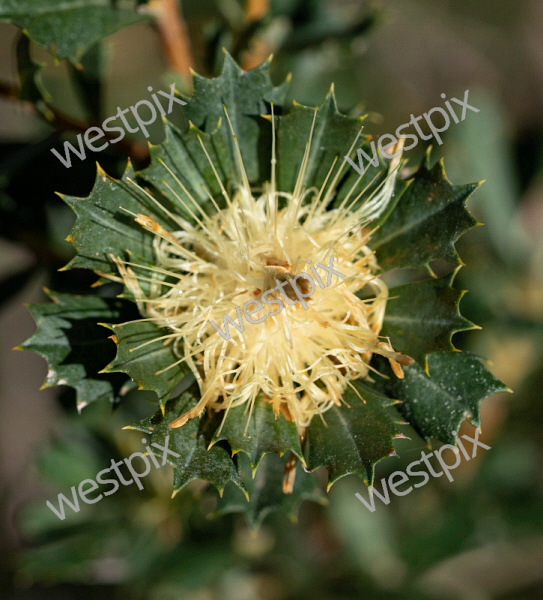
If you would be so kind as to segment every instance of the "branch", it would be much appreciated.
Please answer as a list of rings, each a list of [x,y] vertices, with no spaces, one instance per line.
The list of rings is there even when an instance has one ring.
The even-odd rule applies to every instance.
[[[60,111],[50,103],[42,99],[42,109],[38,108],[32,101],[26,100],[22,100],[19,96],[20,91],[18,86],[13,86],[0,82],[0,97],[19,102],[26,112],[32,113],[37,115],[43,119],[60,133],[69,131],[79,133],[84,133],[90,125],[81,121],[75,119]],[[131,142],[125,139],[118,141],[118,147],[122,149],[125,154],[142,160],[148,157],[149,153],[147,143],[142,141],[137,141]],[[104,132],[106,138],[112,139],[114,136],[107,132]]]
[[[248,24],[248,26],[239,39],[235,50],[239,52],[250,44],[250,47],[245,54],[242,60],[242,66],[245,71],[253,68],[262,63],[270,54],[270,50],[263,39],[254,36],[260,25],[262,20],[268,13],[270,9],[270,0],[245,0],[245,13]]]
[[[152,0],[147,7],[148,12],[152,14],[156,19],[157,24],[165,50],[169,65],[172,70],[178,73],[190,84],[191,82],[191,69],[194,64],[186,25],[178,5],[178,0]]]
[[[247,19],[251,22],[260,20],[263,17],[269,12],[270,4],[270,0],[245,0],[245,11]]]

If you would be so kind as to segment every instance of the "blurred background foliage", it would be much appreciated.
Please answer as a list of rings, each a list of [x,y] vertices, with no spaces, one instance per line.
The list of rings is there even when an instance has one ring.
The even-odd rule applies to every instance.
[[[0,588],[2,597],[18,599],[123,598],[161,600],[401,599],[530,600],[543,598],[543,402],[543,36],[543,4],[538,0],[244,0],[168,0],[77,3],[92,16],[56,15],[57,36],[71,30],[70,41],[50,46],[30,13],[38,2],[0,0],[0,39],[0,478]],[[255,534],[238,514],[212,518],[218,495],[196,481],[170,500],[172,473],[168,466],[146,477],[143,492],[131,486],[60,521],[44,504],[111,462],[141,449],[140,434],[120,429],[124,424],[149,415],[153,410],[140,391],[114,411],[108,403],[97,403],[77,414],[72,390],[37,391],[45,376],[46,365],[38,356],[10,351],[35,329],[23,301],[45,301],[41,286],[68,292],[86,292],[95,278],[86,271],[57,272],[71,257],[72,247],[64,241],[75,218],[54,192],[86,196],[93,185],[96,158],[108,173],[119,175],[129,155],[139,166],[149,160],[145,139],[133,136],[65,169],[50,151],[79,132],[147,96],[147,85],[160,90],[173,81],[190,93],[190,68],[210,77],[219,71],[224,46],[248,70],[273,53],[272,75],[276,84],[292,72],[291,98],[303,103],[318,104],[334,81],[340,109],[354,116],[368,111],[367,132],[380,135],[443,102],[439,94],[460,97],[469,88],[470,102],[481,110],[446,132],[443,146],[433,146],[432,159],[444,156],[447,172],[453,183],[487,180],[468,205],[485,227],[469,231],[457,245],[465,263],[456,286],[470,290],[461,303],[463,314],[484,329],[455,335],[455,345],[490,358],[493,373],[516,392],[512,395],[496,395],[482,402],[483,441],[493,448],[455,470],[453,483],[437,479],[371,513],[353,495],[367,492],[358,478],[344,478],[330,490],[328,507],[304,501],[295,526],[280,512],[269,515]],[[426,445],[411,431],[411,440],[399,440],[398,455],[378,463],[376,479],[406,468]],[[159,143],[164,133],[158,121],[152,128],[151,142]],[[110,20],[109,10],[127,10],[123,23]],[[421,144],[408,154],[413,167],[424,150]],[[69,57],[60,61],[46,51],[56,49]],[[37,43],[32,42],[15,26],[24,27]],[[104,16],[94,19],[97,4]]]

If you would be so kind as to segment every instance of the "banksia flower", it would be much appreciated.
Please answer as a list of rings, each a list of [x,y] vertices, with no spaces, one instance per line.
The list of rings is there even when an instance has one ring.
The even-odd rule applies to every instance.
[[[281,414],[294,421],[301,432],[315,415],[341,404],[342,395],[351,380],[367,376],[373,352],[388,357],[401,378],[401,364],[411,364],[411,358],[392,350],[389,341],[380,338],[388,293],[373,252],[368,247],[372,220],[385,210],[393,194],[398,158],[391,162],[388,175],[372,194],[357,190],[357,181],[337,208],[326,210],[348,165],[335,159],[321,188],[305,188],[303,184],[313,141],[316,111],[298,175],[292,192],[278,192],[276,185],[275,122],[272,103],[271,181],[258,191],[250,188],[234,128],[229,122],[240,185],[232,181],[230,194],[223,184],[200,135],[198,139],[221,188],[226,206],[220,208],[208,191],[215,212],[205,213],[183,183],[162,159],[158,163],[173,177],[177,186],[168,186],[172,196],[196,221],[192,225],[178,214],[162,208],[171,225],[167,230],[147,215],[136,214],[135,221],[154,235],[155,262],[151,268],[114,257],[125,286],[130,289],[142,315],[168,331],[154,340],[147,340],[141,347],[159,342],[172,343],[178,358],[168,369],[186,361],[199,384],[201,397],[197,405],[169,425],[175,428],[200,415],[206,406],[227,412],[230,407],[248,403],[248,420],[257,397],[270,402],[277,417]],[[213,324],[237,320],[241,327],[241,305],[258,299],[282,282],[285,295],[275,288],[262,310],[250,317],[258,322],[237,331],[235,338],[225,339]],[[322,264],[336,266],[328,272],[319,267],[326,286],[313,265]],[[149,271],[146,276],[135,275],[133,265]],[[150,283],[148,295],[139,284],[139,278]],[[298,287],[305,298],[299,301],[292,286]],[[367,295],[363,300],[356,295],[363,290]],[[332,272],[341,269],[341,278]]]
[[[23,346],[44,355],[50,363],[46,385],[67,384],[76,388],[78,409],[105,397],[119,403],[131,388],[127,378],[157,395],[158,413],[129,426],[163,447],[166,436],[180,458],[174,460],[174,494],[193,479],[207,480],[222,493],[230,480],[251,499],[254,491],[260,500],[252,512],[232,497],[217,511],[243,510],[254,525],[273,507],[293,514],[301,498],[320,498],[313,470],[326,467],[330,484],[352,472],[371,484],[376,462],[394,453],[394,439],[405,437],[399,426],[408,421],[423,438],[452,443],[464,417],[479,425],[479,400],[506,387],[489,374],[477,356],[454,351],[452,334],[475,326],[461,316],[457,307],[463,292],[451,286],[461,262],[453,246],[457,238],[476,223],[464,206],[477,184],[454,186],[446,179],[442,161],[429,168],[428,159],[406,181],[400,177],[402,143],[360,173],[347,164],[360,144],[368,150],[359,119],[349,118],[338,112],[333,89],[318,108],[286,103],[286,85],[274,87],[268,77],[269,62],[244,73],[227,54],[220,77],[210,80],[194,75],[194,94],[183,109],[190,126],[182,132],[165,120],[165,142],[151,148],[151,164],[138,173],[129,165],[120,181],[99,170],[89,198],[64,198],[78,216],[69,238],[78,253],[66,268],[88,268],[102,276],[97,285],[113,280],[123,285],[123,293],[115,299],[111,286],[102,287],[101,297],[50,293],[54,303],[32,307],[39,329]],[[74,339],[97,350],[95,354],[69,352]],[[449,273],[437,278],[431,268],[435,260],[450,265]],[[403,269],[402,284],[394,286],[390,273]],[[116,356],[106,364],[111,345],[108,336],[116,343]],[[89,318],[108,328],[88,328]],[[283,488],[287,499],[277,499],[276,490]]]

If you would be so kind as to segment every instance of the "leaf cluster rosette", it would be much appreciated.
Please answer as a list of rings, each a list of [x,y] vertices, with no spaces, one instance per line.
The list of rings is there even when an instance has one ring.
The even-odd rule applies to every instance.
[[[102,398],[118,403],[132,382],[157,395],[157,414],[130,426],[162,444],[169,434],[171,447],[181,456],[174,460],[174,494],[194,478],[207,481],[226,494],[216,512],[246,511],[249,522],[257,526],[268,511],[281,508],[293,517],[302,498],[320,499],[313,471],[323,466],[329,473],[329,487],[341,477],[354,473],[371,485],[376,462],[394,453],[395,438],[404,437],[399,425],[409,423],[422,437],[452,444],[464,417],[478,426],[480,400],[506,388],[487,371],[481,359],[453,348],[452,334],[476,327],[459,314],[462,291],[453,288],[454,276],[462,264],[454,245],[459,236],[476,224],[465,203],[478,184],[454,186],[447,180],[442,161],[430,167],[428,161],[404,180],[400,157],[369,166],[361,176],[342,159],[368,140],[361,132],[362,119],[349,118],[338,111],[333,88],[318,108],[286,103],[287,83],[274,88],[269,76],[270,61],[246,73],[226,54],[221,75],[210,80],[194,74],[194,93],[184,110],[189,126],[182,132],[165,119],[165,141],[151,148],[151,166],[135,173],[130,163],[119,181],[98,168],[94,189],[87,198],[63,197],[78,217],[69,238],[77,252],[66,268],[90,269],[125,286],[120,298],[84,297],[50,293],[54,303],[30,307],[39,329],[22,347],[38,352],[50,362],[46,385],[68,384],[76,389],[79,408]],[[347,277],[324,291],[308,312],[295,305],[227,343],[209,328],[210,314],[221,325],[221,316],[266,289],[265,284],[301,271],[300,259],[323,260],[333,252]],[[390,288],[383,276],[397,269],[420,273],[412,282]],[[449,273],[437,278],[432,268],[436,261],[450,266]],[[234,495],[236,486],[250,500],[247,505]],[[186,390],[177,396],[174,390],[181,384]]]

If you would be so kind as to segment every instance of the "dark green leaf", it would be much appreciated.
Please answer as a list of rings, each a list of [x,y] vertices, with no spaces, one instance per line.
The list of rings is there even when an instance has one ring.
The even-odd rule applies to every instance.
[[[376,386],[388,395],[401,401],[397,409],[424,439],[434,438],[448,444],[454,444],[460,424],[466,417],[475,426],[480,425],[480,404],[483,399],[492,394],[510,390],[490,373],[485,366],[483,359],[469,352],[436,352],[428,356],[429,378],[417,364],[404,368],[405,379],[401,380],[395,377],[383,358],[377,362],[379,371],[390,376],[386,381],[378,377]]]
[[[0,20],[9,21],[24,31],[32,41],[46,49],[58,59],[68,58],[75,64],[79,64],[81,58],[87,49],[104,37],[126,26],[149,19],[149,17],[131,10],[119,9],[109,0],[92,0],[88,3],[77,0],[4,0],[0,5]]]
[[[78,254],[63,269],[80,268],[94,269],[109,273],[116,273],[117,269],[108,255],[125,256],[128,251],[149,260],[154,257],[154,251],[152,246],[153,236],[134,220],[133,216],[124,211],[121,207],[134,213],[141,213],[152,218],[163,227],[171,226],[168,218],[153,201],[146,196],[143,190],[137,187],[128,180],[135,181],[135,176],[129,162],[122,180],[115,180],[99,168],[93,190],[87,198],[63,197],[66,203],[73,209],[77,216],[76,222],[67,240],[72,242]]]
[[[278,111],[285,100],[288,82],[274,88],[269,75],[270,59],[264,62],[256,68],[246,72],[241,69],[226,51],[221,73],[217,78],[208,79],[195,74],[193,78],[194,93],[184,110],[187,119],[204,132],[211,133],[216,129],[219,121],[227,121],[222,105],[226,106],[239,146],[248,178],[251,183],[262,182],[270,177],[271,141],[271,124],[259,115],[270,114],[270,101],[275,102]],[[220,129],[223,146],[229,149],[231,164],[235,164],[235,153],[233,141],[229,126],[225,122]]]
[[[361,146],[371,157],[373,152],[369,149],[367,136],[360,135],[358,144],[354,144],[359,134],[364,117],[360,118],[351,118],[339,113],[333,88],[319,107],[315,117],[315,108],[301,105],[295,102],[287,115],[277,117],[277,151],[278,169],[277,173],[278,189],[289,192],[294,190],[301,167],[306,145],[310,137],[312,126],[311,147],[309,154],[303,183],[306,188],[313,187],[320,190],[328,175],[336,157],[338,161],[327,182],[326,188],[321,197],[323,201],[333,200],[334,209],[340,207],[355,211],[374,193],[378,191],[387,177],[390,164],[380,157],[378,167],[368,163],[362,176],[346,162],[340,171],[340,166],[344,161],[344,157],[354,145],[350,155],[357,164],[356,151]],[[396,179],[393,199],[389,204],[390,209],[394,206],[408,185],[394,175]],[[383,223],[386,215],[374,223]],[[364,189],[364,194],[357,198]],[[325,194],[330,190],[329,197]],[[387,209],[386,216],[391,212]]]
[[[276,455],[266,455],[263,460],[253,480],[251,476],[251,469],[246,457],[240,457],[240,473],[249,492],[249,502],[236,490],[230,489],[219,502],[216,511],[210,516],[218,516],[230,513],[243,513],[249,526],[254,529],[258,529],[267,515],[275,511],[280,511],[286,514],[292,521],[296,521],[299,507],[303,500],[309,500],[323,504],[328,503],[319,486],[316,475],[305,472],[298,463],[296,471],[293,493],[285,495],[282,490],[282,483],[286,460]]]
[[[328,489],[340,478],[350,474],[355,474],[371,485],[374,473],[374,465],[380,460],[394,453],[394,439],[401,435],[398,424],[389,408],[395,402],[378,394],[359,382],[352,382],[365,404],[352,388],[348,387],[342,399],[350,406],[334,407],[324,413],[325,423],[317,416],[313,418],[307,432],[308,451],[306,455],[309,469],[313,471],[320,467],[326,467],[329,475]]]
[[[228,447],[223,443],[216,444],[208,450],[209,444],[218,422],[206,415],[190,420],[180,428],[171,429],[168,424],[197,404],[198,388],[194,387],[167,403],[164,416],[160,411],[153,416],[138,422],[127,428],[140,431],[151,436],[151,442],[164,446],[169,435],[168,448],[179,454],[178,458],[168,454],[168,463],[174,467],[174,494],[178,492],[189,482],[196,479],[201,479],[213,484],[222,495],[225,486],[230,480],[246,494],[245,485],[230,454]],[[159,449],[156,454],[162,456]]]
[[[21,345],[21,349],[33,351],[46,359],[50,367],[43,388],[59,385],[67,385],[74,388],[77,394],[77,406],[79,410],[88,404],[100,399],[107,399],[112,402],[116,401],[125,393],[123,388],[128,379],[124,375],[99,373],[114,354],[114,345],[108,337],[108,331],[96,323],[101,321],[120,322],[138,316],[133,304],[118,299],[114,299],[47,292],[54,302],[48,304],[30,305],[29,309],[36,321],[38,330]]]
[[[376,252],[379,265],[385,271],[397,268],[417,268],[426,270],[433,274],[429,265],[431,261],[439,259],[458,265],[462,264],[453,244],[461,235],[478,223],[465,208],[467,199],[477,188],[479,184],[454,186],[447,180],[442,161],[438,161],[430,171],[425,165],[421,166],[410,185],[399,201],[395,209],[379,230],[374,235],[368,245]]]
[[[180,357],[176,355],[172,343],[165,345],[163,340],[153,341],[165,334],[166,330],[161,329],[151,322],[142,321],[109,326],[115,335],[115,339],[117,346],[117,356],[107,366],[104,371],[108,373],[123,372],[139,385],[140,389],[151,390],[157,394],[161,407],[163,407],[173,389],[189,371],[185,361],[161,373],[156,373],[178,362]],[[141,344],[147,344],[141,348]]]
[[[390,290],[390,299],[387,304],[381,335],[390,337],[391,343],[395,351],[403,352],[417,361],[427,371],[427,355],[433,352],[455,349],[450,340],[454,332],[477,328],[472,323],[460,315],[458,305],[464,292],[451,287],[456,271],[449,275],[436,279],[431,279],[396,287]]]
[[[210,134],[204,132],[193,125],[185,132],[180,131],[166,120],[164,124],[166,136],[164,142],[157,146],[151,146],[151,165],[138,174],[150,183],[166,197],[174,199],[176,193],[183,202],[176,200],[175,210],[191,223],[196,223],[196,218],[202,221],[202,214],[180,184],[181,183],[207,215],[216,212],[204,188],[217,198],[218,206],[224,205],[221,189],[210,162],[214,165],[221,182],[226,187],[228,182],[237,179],[229,149],[225,142],[223,132],[224,122]],[[202,146],[200,139],[209,155],[208,159]]]
[[[287,421],[281,414],[275,419],[272,405],[259,399],[255,403],[247,431],[245,435],[248,416],[246,412],[247,404],[229,409],[225,422],[221,429],[216,432],[213,438],[213,443],[223,440],[227,440],[234,453],[243,452],[248,456],[252,469],[256,470],[265,453],[276,453],[281,456],[290,451],[303,461],[303,457],[298,433],[295,424]]]
[[[315,107],[304,106],[294,102],[287,115],[278,117],[277,136],[277,156],[278,160],[277,181],[279,190],[290,192],[294,190],[314,118],[315,122],[310,150],[304,182],[307,187],[314,186],[319,189],[324,181],[336,156],[340,164],[361,130],[363,118],[351,118],[341,114],[338,110],[334,92],[330,91],[315,115]],[[346,164],[344,174],[352,167]],[[366,136],[361,136],[361,140],[365,140]]]

